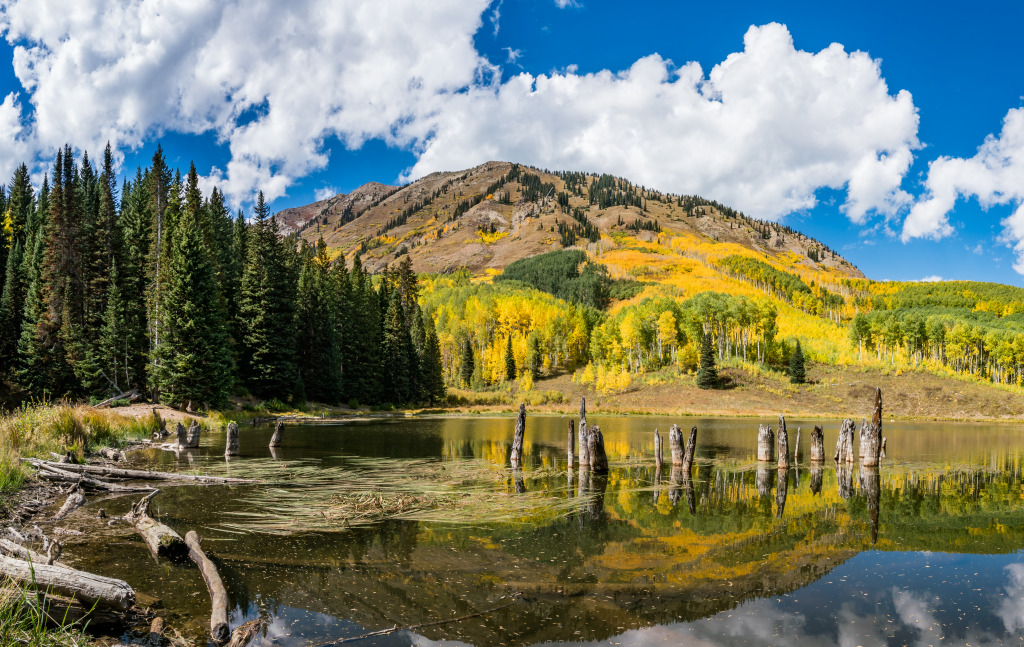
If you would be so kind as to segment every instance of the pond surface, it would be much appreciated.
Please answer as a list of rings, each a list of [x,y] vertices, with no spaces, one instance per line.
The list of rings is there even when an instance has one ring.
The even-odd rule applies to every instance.
[[[692,645],[954,645],[1019,644],[1024,638],[1024,433],[1010,425],[885,423],[888,455],[877,470],[808,465],[811,420],[788,420],[791,447],[801,426],[800,463],[786,471],[757,466],[755,420],[589,417],[603,431],[612,468],[606,477],[566,468],[567,417],[528,417],[522,472],[507,469],[514,419],[508,418],[421,418],[287,426],[284,446],[272,455],[266,447],[273,429],[246,427],[241,432],[242,457],[224,461],[224,432],[204,436],[201,448],[184,454],[151,449],[136,458],[155,467],[267,479],[274,485],[167,488],[153,500],[152,514],[182,534],[196,529],[219,568],[232,600],[231,627],[260,616],[268,622],[256,645],[307,646],[393,627],[418,627],[360,641],[357,645],[543,645],[547,644]],[[137,534],[115,525],[65,548],[66,560],[88,570],[125,579],[139,591],[161,598],[169,623],[204,645],[210,601],[195,567],[153,561]],[[668,465],[659,473],[654,466],[652,432],[658,427],[666,440],[671,423],[698,427],[697,456],[690,479]],[[112,516],[126,511],[138,495],[93,502],[71,519],[85,526],[101,506]],[[826,455],[835,447],[839,421],[824,421]]]

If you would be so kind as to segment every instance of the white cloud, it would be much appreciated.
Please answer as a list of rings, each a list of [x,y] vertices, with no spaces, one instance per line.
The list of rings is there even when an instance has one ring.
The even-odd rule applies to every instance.
[[[904,223],[901,239],[905,242],[915,238],[938,239],[950,235],[955,231],[947,220],[958,199],[976,197],[983,208],[999,205],[1015,204],[1017,208],[1012,215],[1002,220],[1003,229],[1001,241],[1013,247],[1017,257],[1014,269],[1024,275],[1024,108],[1010,109],[1004,119],[1001,133],[997,136],[989,135],[972,158],[939,157],[930,164],[925,184],[927,195],[914,205]]]
[[[581,6],[577,0],[554,0],[557,7],[561,8],[576,7]]]
[[[917,144],[918,115],[910,96],[905,90],[891,96],[876,62],[863,52],[848,53],[837,43],[816,54],[796,50],[786,27],[772,24],[747,30],[744,51],[732,54],[706,76],[696,62],[677,68],[656,54],[640,59],[627,70],[582,75],[572,71],[536,76],[520,73],[499,86],[471,87],[467,92],[447,97],[431,116],[405,125],[403,132],[419,143],[420,157],[408,177],[415,178],[437,170],[451,170],[492,159],[514,160],[548,168],[600,170],[613,173],[666,191],[705,194],[757,217],[774,219],[816,205],[815,191],[822,187],[849,188],[843,210],[853,222],[863,222],[871,210],[893,218],[910,199],[899,187]]]
[[[332,186],[326,186],[316,190],[314,196],[316,201],[320,201],[328,199],[338,194],[339,192],[337,188]]]
[[[1006,595],[1001,597],[1001,601],[996,613],[1003,622],[1007,632],[1013,634],[1024,631],[1024,564],[1016,563],[1005,566],[1009,580],[1005,587]]]
[[[918,280],[921,282],[939,282],[943,281],[943,277],[936,275],[929,275],[931,276],[926,276]]]

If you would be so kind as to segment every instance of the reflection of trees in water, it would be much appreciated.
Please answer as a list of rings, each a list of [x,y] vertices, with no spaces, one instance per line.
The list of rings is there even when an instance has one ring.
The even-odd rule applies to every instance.
[[[839,462],[836,469],[837,475],[837,491],[840,498],[845,500],[850,498],[852,486],[852,473],[853,467],[851,463],[843,462]]]

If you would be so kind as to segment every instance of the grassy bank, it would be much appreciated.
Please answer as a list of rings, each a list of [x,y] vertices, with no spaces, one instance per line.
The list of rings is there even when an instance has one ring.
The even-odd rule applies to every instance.
[[[0,492],[9,492],[17,489],[22,485],[27,474],[19,459],[26,457],[49,457],[50,452],[63,453],[70,451],[80,458],[87,451],[103,446],[120,447],[131,441],[148,436],[155,425],[152,417],[136,418],[120,414],[116,411],[62,403],[55,404],[34,403],[0,416]]]
[[[45,609],[40,609],[36,594],[10,582],[0,581],[0,647],[67,647],[84,645],[90,642],[81,630],[68,626],[56,626],[47,622]]]

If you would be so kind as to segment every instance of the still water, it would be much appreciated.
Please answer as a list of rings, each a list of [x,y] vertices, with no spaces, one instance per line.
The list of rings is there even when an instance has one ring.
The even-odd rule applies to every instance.
[[[1024,636],[1024,435],[1017,425],[886,423],[887,455],[878,471],[809,465],[810,425],[824,422],[826,455],[835,447],[839,421],[788,420],[791,449],[801,425],[800,462],[785,472],[758,466],[755,455],[757,420],[588,417],[602,428],[612,468],[606,477],[566,468],[567,417],[528,417],[522,473],[507,469],[514,419],[508,418],[426,418],[287,426],[284,447],[270,454],[268,427],[241,429],[242,457],[224,461],[224,432],[204,436],[201,449],[181,454],[150,449],[135,458],[154,467],[265,479],[270,485],[168,488],[155,498],[150,512],[182,534],[196,529],[219,568],[232,602],[231,626],[262,616],[267,624],[256,645],[308,646],[396,626],[415,628],[359,641],[358,645],[543,645],[550,644],[675,645],[959,645],[1020,644]],[[154,561],[132,529],[113,526],[65,548],[66,562],[127,581],[139,591],[159,598],[169,624],[204,645],[210,600],[195,567]],[[690,479],[666,466],[655,471],[652,430],[666,434],[672,423],[698,428],[697,456]],[[85,525],[101,506],[111,515],[122,514],[138,496],[93,502],[75,517]]]

